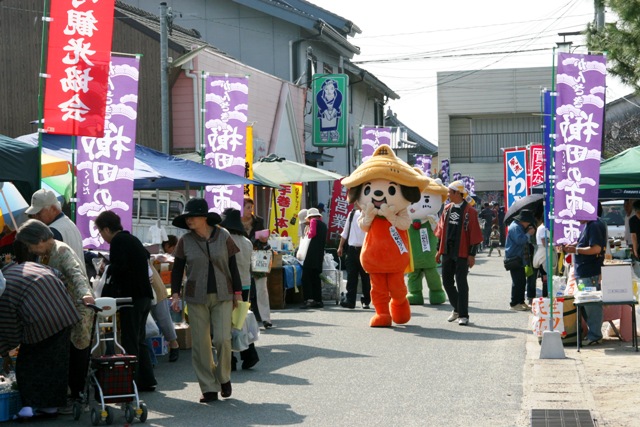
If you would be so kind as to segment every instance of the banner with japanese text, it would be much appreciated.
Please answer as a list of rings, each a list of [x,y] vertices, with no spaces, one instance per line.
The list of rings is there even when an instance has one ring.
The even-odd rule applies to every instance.
[[[77,149],[77,210],[76,223],[81,233],[84,248],[107,250],[109,246],[94,228],[94,220],[102,211],[111,210],[120,216],[124,230],[132,231],[132,207],[136,139],[136,126],[138,99],[139,65],[139,57],[112,56],[111,62],[106,114],[103,137],[80,137]]]
[[[504,150],[503,160],[504,172],[504,189],[505,201],[504,205],[506,210],[517,200],[528,195],[526,171],[526,158],[527,148],[511,148]]]
[[[328,222],[328,234],[327,239],[330,241],[334,241],[339,242],[340,237],[345,225],[347,217],[353,205],[348,203],[347,198],[347,188],[341,185],[341,180],[334,180],[333,185],[331,199],[330,205],[331,205]]]
[[[527,173],[528,185],[528,191],[531,192],[531,189],[537,185],[543,183],[545,179],[545,149],[543,145],[530,145],[528,148],[528,169]]]
[[[448,186],[450,183],[450,160],[448,159],[443,159],[441,162],[441,169],[439,175],[442,181],[443,185]]]
[[[462,179],[462,174],[459,172],[454,172],[451,178],[452,182],[457,181]]]
[[[349,94],[349,77],[345,74],[314,74],[312,86],[313,100],[313,132],[312,145],[319,147],[346,147],[348,140],[348,128],[349,106],[348,98]]]
[[[393,129],[389,127],[367,126],[361,126],[361,162],[364,162],[369,159],[380,145],[386,145],[391,146]]]
[[[253,160],[254,156],[253,149],[253,126],[246,126],[246,149],[245,172],[245,178],[249,179],[253,179]],[[254,197],[254,186],[250,184],[244,185],[244,196],[253,199]]]
[[[415,167],[416,167],[423,171],[427,176],[431,177],[432,175],[431,166],[432,168],[432,156],[430,155],[416,155],[415,158]]]
[[[579,236],[579,221],[595,220],[597,216],[597,209],[601,151],[605,102],[606,76],[606,57],[601,55],[586,55],[566,53],[558,53],[556,103],[555,179],[554,192],[554,243],[559,244],[574,243]]]
[[[248,119],[248,77],[212,76],[205,74],[205,141],[205,165],[220,170],[245,177],[246,149],[246,130]],[[205,187],[205,198],[208,203],[210,211],[221,213],[228,208],[243,209],[244,185],[211,185]]]
[[[115,0],[90,1],[86,0],[74,0],[72,1],[51,1],[47,51],[46,72],[47,76],[44,103],[44,121],[43,128],[46,133],[97,137],[104,136],[105,118],[112,40],[114,9]]]
[[[293,243],[296,247],[299,239],[298,226],[298,214],[301,208],[303,183],[296,183],[294,184],[282,184],[279,189],[272,190],[275,194],[275,202],[271,201],[273,205],[270,212],[269,223],[269,227],[270,233],[276,233],[283,237],[291,237]]]

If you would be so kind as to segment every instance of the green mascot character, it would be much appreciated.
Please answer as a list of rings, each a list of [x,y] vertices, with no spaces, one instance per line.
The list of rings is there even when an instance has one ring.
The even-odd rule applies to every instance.
[[[446,294],[443,288],[440,275],[437,270],[437,265],[435,258],[437,250],[438,240],[434,233],[438,219],[438,214],[448,194],[448,189],[441,183],[440,179],[429,179],[429,184],[421,194],[420,200],[407,208],[412,224],[408,230],[414,269],[408,276],[408,293],[407,298],[411,305],[424,305],[423,288],[423,276],[425,277],[429,290],[429,303],[434,306],[446,302]]]

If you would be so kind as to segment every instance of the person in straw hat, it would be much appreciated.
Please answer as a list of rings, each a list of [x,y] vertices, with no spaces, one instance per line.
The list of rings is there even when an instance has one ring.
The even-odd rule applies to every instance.
[[[411,224],[407,209],[410,204],[418,201],[428,182],[426,176],[417,172],[413,168],[397,157],[389,146],[383,145],[376,149],[372,156],[362,164],[349,176],[342,180],[342,185],[348,188],[348,200],[351,204],[357,201],[362,210],[358,223],[361,229],[367,233],[362,247],[361,256],[362,267],[369,273],[371,284],[371,300],[376,312],[370,321],[370,327],[391,327],[392,323],[403,324],[410,320],[411,314],[404,278],[405,271],[410,264],[409,240],[407,230]]]
[[[303,287],[303,294],[306,302],[300,307],[304,309],[313,308],[323,308],[322,295],[322,284],[320,276],[322,272],[324,256],[324,251],[327,234],[327,227],[322,220],[322,215],[316,207],[308,209],[305,221],[309,225],[305,229],[305,236],[310,240],[302,266],[303,271],[301,280]]]
[[[448,187],[450,203],[446,205],[440,218],[435,233],[440,240],[436,260],[437,264],[442,262],[442,282],[453,310],[447,321],[451,322],[458,320],[459,325],[468,325],[469,321],[468,305],[469,291],[467,277],[469,270],[475,263],[475,256],[480,245],[483,241],[483,235],[479,225],[478,214],[467,200],[467,191],[463,181],[458,180],[451,183]]]

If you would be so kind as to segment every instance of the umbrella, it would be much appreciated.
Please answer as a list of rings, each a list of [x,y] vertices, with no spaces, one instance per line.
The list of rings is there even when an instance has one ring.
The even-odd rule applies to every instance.
[[[274,154],[262,158],[257,162],[253,164],[253,168],[254,178],[267,184],[285,184],[303,182],[331,181],[342,178],[342,175],[331,172],[303,164],[287,160]]]
[[[537,193],[535,194],[531,194],[515,201],[509,208],[504,218],[504,222],[507,226],[513,221],[515,217],[521,210],[526,209],[531,210],[536,218],[542,217],[544,195]]]
[[[25,221],[27,220],[27,216],[24,211],[30,206],[29,202],[25,200],[13,183],[9,182],[0,182],[0,232],[5,225],[11,225],[14,230]],[[59,201],[64,205],[64,198],[53,188],[47,185],[43,179],[42,184],[42,188],[53,191]]]

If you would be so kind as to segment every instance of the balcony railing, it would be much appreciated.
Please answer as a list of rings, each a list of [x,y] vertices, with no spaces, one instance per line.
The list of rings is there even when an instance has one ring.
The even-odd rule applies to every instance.
[[[541,143],[542,134],[539,130],[538,132],[523,132],[501,133],[479,134],[451,135],[450,141],[451,163],[502,163],[503,159],[502,149],[516,147],[522,147],[532,143]]]

